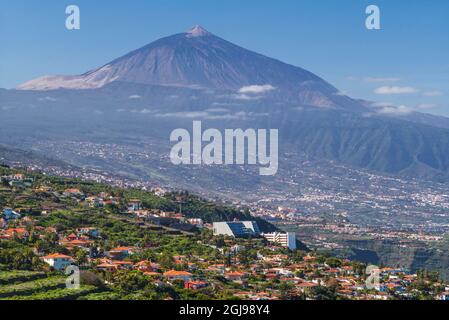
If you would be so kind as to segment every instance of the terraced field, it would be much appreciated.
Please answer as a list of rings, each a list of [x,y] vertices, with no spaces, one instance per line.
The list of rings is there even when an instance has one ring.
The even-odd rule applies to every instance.
[[[0,285],[4,285],[11,284],[16,282],[25,281],[29,281],[46,277],[46,274],[42,272],[28,271],[24,271],[18,270],[16,271],[0,271]]]
[[[3,300],[74,300],[94,292],[98,290],[98,288],[93,286],[84,286],[79,289],[58,289],[37,293],[27,296],[14,296]]]
[[[98,288],[93,286],[83,286],[78,289],[66,289],[65,277],[58,275],[51,275],[49,276],[42,272],[20,271],[0,271],[0,300],[72,300],[82,298],[86,295],[86,299],[95,299],[95,295],[91,295],[98,292]]]

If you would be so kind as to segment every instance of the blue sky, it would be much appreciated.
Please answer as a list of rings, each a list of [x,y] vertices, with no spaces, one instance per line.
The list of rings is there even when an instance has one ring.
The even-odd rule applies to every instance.
[[[10,88],[36,77],[48,74],[79,74],[104,64],[130,51],[164,36],[186,31],[192,25],[199,24],[215,34],[244,47],[307,69],[321,76],[352,97],[392,103],[399,106],[404,106],[402,110],[417,109],[436,114],[449,115],[449,1],[445,0],[342,0],[281,0],[127,0],[76,0],[68,1],[42,0],[38,1],[22,0],[0,0],[0,88]],[[65,29],[65,7],[71,4],[79,5],[81,12],[81,30],[69,31]],[[382,30],[374,31],[365,29],[365,8],[372,3],[380,7]]]

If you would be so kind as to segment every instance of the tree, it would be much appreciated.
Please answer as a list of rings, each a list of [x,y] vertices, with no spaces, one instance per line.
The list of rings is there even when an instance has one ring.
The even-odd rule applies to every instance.
[[[142,272],[138,271],[133,271],[121,270],[113,275],[113,289],[123,294],[132,293],[141,290],[145,289],[149,283],[149,278],[145,276]]]
[[[77,251],[76,254],[75,258],[78,265],[79,266],[81,266],[88,262],[88,254],[83,250],[81,249]]]
[[[168,269],[172,269],[174,266],[174,260],[172,256],[166,253],[163,253],[159,260],[159,263],[162,268]]]
[[[331,258],[327,258],[325,262],[329,267],[334,268],[340,267],[342,264],[341,260],[337,258],[333,257],[329,257]]]

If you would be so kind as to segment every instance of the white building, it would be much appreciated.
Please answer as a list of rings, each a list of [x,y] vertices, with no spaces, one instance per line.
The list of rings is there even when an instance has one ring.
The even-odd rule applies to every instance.
[[[142,209],[142,201],[138,199],[134,199],[130,200],[127,206],[128,207],[128,211],[132,212],[137,211]]]
[[[271,242],[276,243],[291,250],[295,250],[296,248],[296,234],[294,233],[286,232],[288,233],[284,233],[272,232],[274,233],[270,233],[262,234],[262,235],[267,241]]]
[[[187,221],[189,224],[197,226],[198,228],[202,228],[204,225],[204,223],[202,219],[198,218],[193,218],[191,219],[187,219]]]
[[[255,221],[236,221],[232,222],[213,222],[213,229],[214,235],[225,235],[233,237],[243,237],[248,236],[259,235],[260,233],[259,227]]]
[[[43,261],[55,269],[59,271],[64,270],[73,263],[73,261],[72,257],[66,255],[60,254],[53,254],[46,256],[42,257]]]

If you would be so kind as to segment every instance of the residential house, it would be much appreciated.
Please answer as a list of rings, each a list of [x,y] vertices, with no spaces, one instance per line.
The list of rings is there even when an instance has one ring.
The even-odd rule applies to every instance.
[[[21,215],[18,213],[17,213],[10,208],[5,208],[2,213],[3,218],[8,221],[11,220],[13,220],[20,219]]]
[[[75,197],[79,198],[80,197],[84,197],[84,193],[79,190],[80,189],[74,188],[68,188],[70,189],[66,189],[63,193],[64,196],[69,197]]]
[[[122,259],[128,257],[128,256],[133,254],[136,252],[136,248],[132,247],[119,247],[111,249],[108,253],[109,257],[110,257],[114,259]]]
[[[90,240],[80,239],[76,239],[70,241],[64,240],[60,241],[60,245],[61,245],[69,249],[72,249],[76,247],[78,248],[87,249],[85,250],[89,249],[94,242]]]
[[[169,280],[173,281],[174,280],[183,280],[184,282],[188,282],[192,280],[192,274],[188,272],[184,271],[181,271],[171,270],[166,272],[162,275],[165,277]]]
[[[5,240],[6,239],[11,239],[15,237],[22,239],[29,237],[29,232],[24,228],[9,228],[11,229],[7,229],[3,232]]]
[[[100,259],[100,264],[99,264],[95,267],[99,270],[108,272],[112,272],[123,269],[130,269],[133,267],[133,263],[130,261],[111,260],[107,259]]]
[[[248,274],[244,272],[239,272],[235,271],[237,272],[228,272],[224,274],[224,276],[227,280],[232,281],[241,281],[245,280],[248,276]]]
[[[80,236],[89,236],[94,238],[98,238],[100,236],[100,232],[98,229],[91,227],[85,227],[81,228],[78,228],[76,231],[79,237]]]
[[[153,272],[160,269],[160,268],[159,264],[150,262],[151,261],[143,260],[145,261],[141,261],[135,264],[134,266],[136,269],[141,271],[145,273],[146,272]]]
[[[197,280],[199,281],[191,281],[185,282],[184,288],[187,289],[194,290],[198,290],[202,288],[204,288],[208,286],[208,283],[204,282],[205,281],[201,281]]]
[[[138,199],[131,199],[128,203],[127,207],[128,211],[132,212],[137,211],[142,209],[142,201]]]
[[[73,263],[73,258],[69,256],[57,253],[53,254],[42,257],[43,261],[49,265],[56,270],[60,271],[65,269]]]
[[[100,208],[104,206],[104,200],[102,198],[98,197],[89,197],[85,199],[86,203],[90,206],[88,207],[96,208]]]

